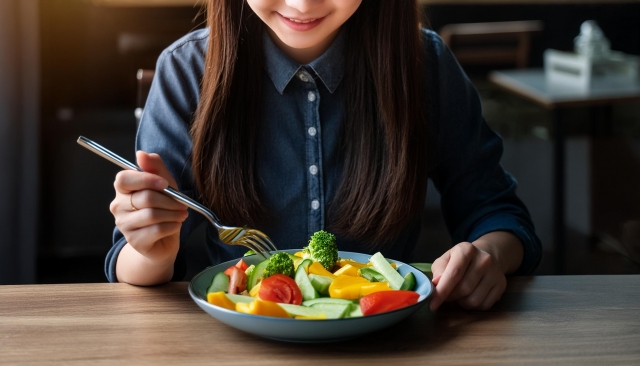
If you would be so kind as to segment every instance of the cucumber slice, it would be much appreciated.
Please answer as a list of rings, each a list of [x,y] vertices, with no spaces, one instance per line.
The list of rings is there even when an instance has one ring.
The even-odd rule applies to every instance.
[[[333,281],[333,279],[329,277],[320,275],[313,274],[309,274],[309,278],[313,287],[318,291],[318,293],[324,296],[328,296],[329,295],[328,291],[329,287]]]
[[[288,304],[283,304],[279,303],[278,305],[280,306],[292,316],[318,316],[323,314],[327,315],[325,313],[318,309],[303,306]]]
[[[432,269],[431,271],[432,263],[410,263],[410,264],[419,270],[424,273],[431,279],[433,278]]]
[[[256,300],[256,299],[250,296],[234,294],[226,294],[226,295],[232,302],[237,303],[250,303]]]
[[[359,270],[360,276],[366,279],[371,282],[387,282],[386,278],[373,268],[368,267],[364,267]]]
[[[270,259],[265,259],[257,265],[251,273],[248,279],[247,284],[247,291],[250,291],[261,279],[268,264]]]
[[[416,284],[416,280],[415,276],[412,272],[408,272],[404,277],[404,281],[401,287],[400,286],[400,290],[407,290],[412,291],[414,288]]]
[[[314,262],[310,259],[302,259],[299,263],[298,267],[296,268],[303,268],[308,275],[309,272],[309,266]],[[296,258],[298,258],[297,256]]]
[[[221,291],[226,293],[228,290],[230,280],[229,276],[228,276],[222,272],[219,272],[213,277],[212,282],[208,289],[207,288],[207,293],[212,293],[219,292]]]
[[[398,290],[403,285],[404,279],[389,263],[379,251],[371,257],[370,260],[376,270],[382,275],[386,278],[389,285],[393,290]]]
[[[312,261],[308,259],[301,262],[296,271],[294,280],[300,289],[302,293],[303,300],[308,300],[315,299],[319,297],[318,291],[314,288],[308,276],[306,271],[308,266],[310,265]]]
[[[349,314],[351,309],[351,304],[340,304],[322,303],[318,303],[311,306],[311,308],[319,311],[323,313],[327,316],[327,319],[338,319],[343,318]]]
[[[346,305],[355,304],[356,302],[352,300],[337,298],[330,298],[323,297],[311,300],[303,301],[302,305],[305,306],[313,306],[319,304],[333,304]]]
[[[353,304],[351,307],[350,312],[348,315],[348,317],[362,317],[363,315],[361,308],[359,304]]]

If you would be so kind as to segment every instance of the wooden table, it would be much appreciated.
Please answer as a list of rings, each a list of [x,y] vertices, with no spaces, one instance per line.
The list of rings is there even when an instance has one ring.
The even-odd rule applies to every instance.
[[[419,0],[419,3],[429,5],[525,5],[556,4],[573,4],[582,5],[586,3],[593,4],[631,3],[639,2],[637,0]],[[95,5],[100,6],[135,7],[172,6],[193,6],[200,5],[206,2],[205,0],[91,0]]]
[[[640,364],[640,275],[630,276],[560,276],[511,278],[507,290],[498,304],[489,312],[473,312],[450,306],[433,313],[426,306],[408,319],[385,330],[348,341],[324,344],[292,344],[263,339],[238,331],[219,322],[198,308],[187,293],[187,283],[175,283],[149,288],[118,284],[45,285],[0,287],[0,364],[26,363],[31,364],[149,364],[284,365],[317,364],[332,365],[355,364],[469,364],[478,365],[547,364],[580,365]]]
[[[622,85],[604,80],[595,81],[590,89],[584,91],[574,88],[547,84],[544,69],[526,69],[522,70],[494,71],[489,74],[489,80],[493,83],[507,91],[538,104],[552,112],[554,132],[554,185],[554,206],[553,218],[554,226],[554,248],[556,252],[556,274],[564,274],[566,270],[565,265],[566,250],[565,243],[565,125],[562,114],[567,108],[580,108],[585,107],[590,109],[591,121],[584,121],[591,124],[592,134],[611,134],[612,116],[612,106],[619,103],[640,102],[640,81],[629,85]]]

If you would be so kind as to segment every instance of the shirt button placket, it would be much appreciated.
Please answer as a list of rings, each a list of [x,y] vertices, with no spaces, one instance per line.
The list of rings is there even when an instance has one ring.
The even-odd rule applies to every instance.
[[[314,92],[310,91],[308,94],[308,98],[309,102],[314,102],[316,99],[316,94]]]
[[[305,83],[306,88],[306,97],[307,101],[310,105],[310,109],[309,119],[306,123],[307,141],[307,155],[309,191],[309,196],[310,208],[308,224],[309,224],[309,235],[316,231],[321,229],[323,225],[323,211],[321,202],[323,199],[320,165],[321,161],[321,147],[319,139],[319,108],[318,104],[320,95],[313,79],[305,70],[300,70],[297,75],[298,79]]]
[[[301,71],[297,73],[299,74],[297,75],[300,80],[306,83],[307,82],[309,82],[309,78],[306,76],[304,72]]]

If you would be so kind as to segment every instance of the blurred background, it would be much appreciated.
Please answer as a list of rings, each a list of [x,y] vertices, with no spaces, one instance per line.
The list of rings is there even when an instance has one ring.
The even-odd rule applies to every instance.
[[[438,32],[445,39],[480,92],[486,121],[505,139],[504,166],[519,182],[519,195],[528,206],[543,244],[544,256],[536,274],[599,274],[640,273],[640,82],[636,56],[640,54],[640,0],[421,0],[425,26]],[[143,107],[156,59],[163,49],[191,30],[204,27],[204,18],[197,0],[0,0],[0,213],[0,284],[87,282],[104,282],[103,260],[110,246],[114,220],[107,207],[114,196],[112,182],[119,168],[76,145],[77,136],[84,135],[133,161],[138,109]],[[439,210],[439,196],[430,188],[425,208],[423,231],[414,260],[431,262],[452,245]],[[192,267],[187,277],[207,266],[202,255],[202,227],[189,242]],[[596,21],[583,27],[579,50],[575,41],[586,20]]]

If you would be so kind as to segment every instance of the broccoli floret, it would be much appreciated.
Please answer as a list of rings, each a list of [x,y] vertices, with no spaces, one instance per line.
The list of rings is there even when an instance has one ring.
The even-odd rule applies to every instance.
[[[338,249],[335,243],[336,239],[334,235],[323,230],[321,230],[312,235],[308,246],[303,248],[303,258],[310,258],[315,261],[320,263],[323,267],[329,271],[331,271],[339,259],[338,253]]]
[[[263,278],[267,278],[273,275],[278,274],[283,274],[290,277],[294,277],[294,264],[292,260],[287,253],[279,252],[272,255],[264,271]]]

